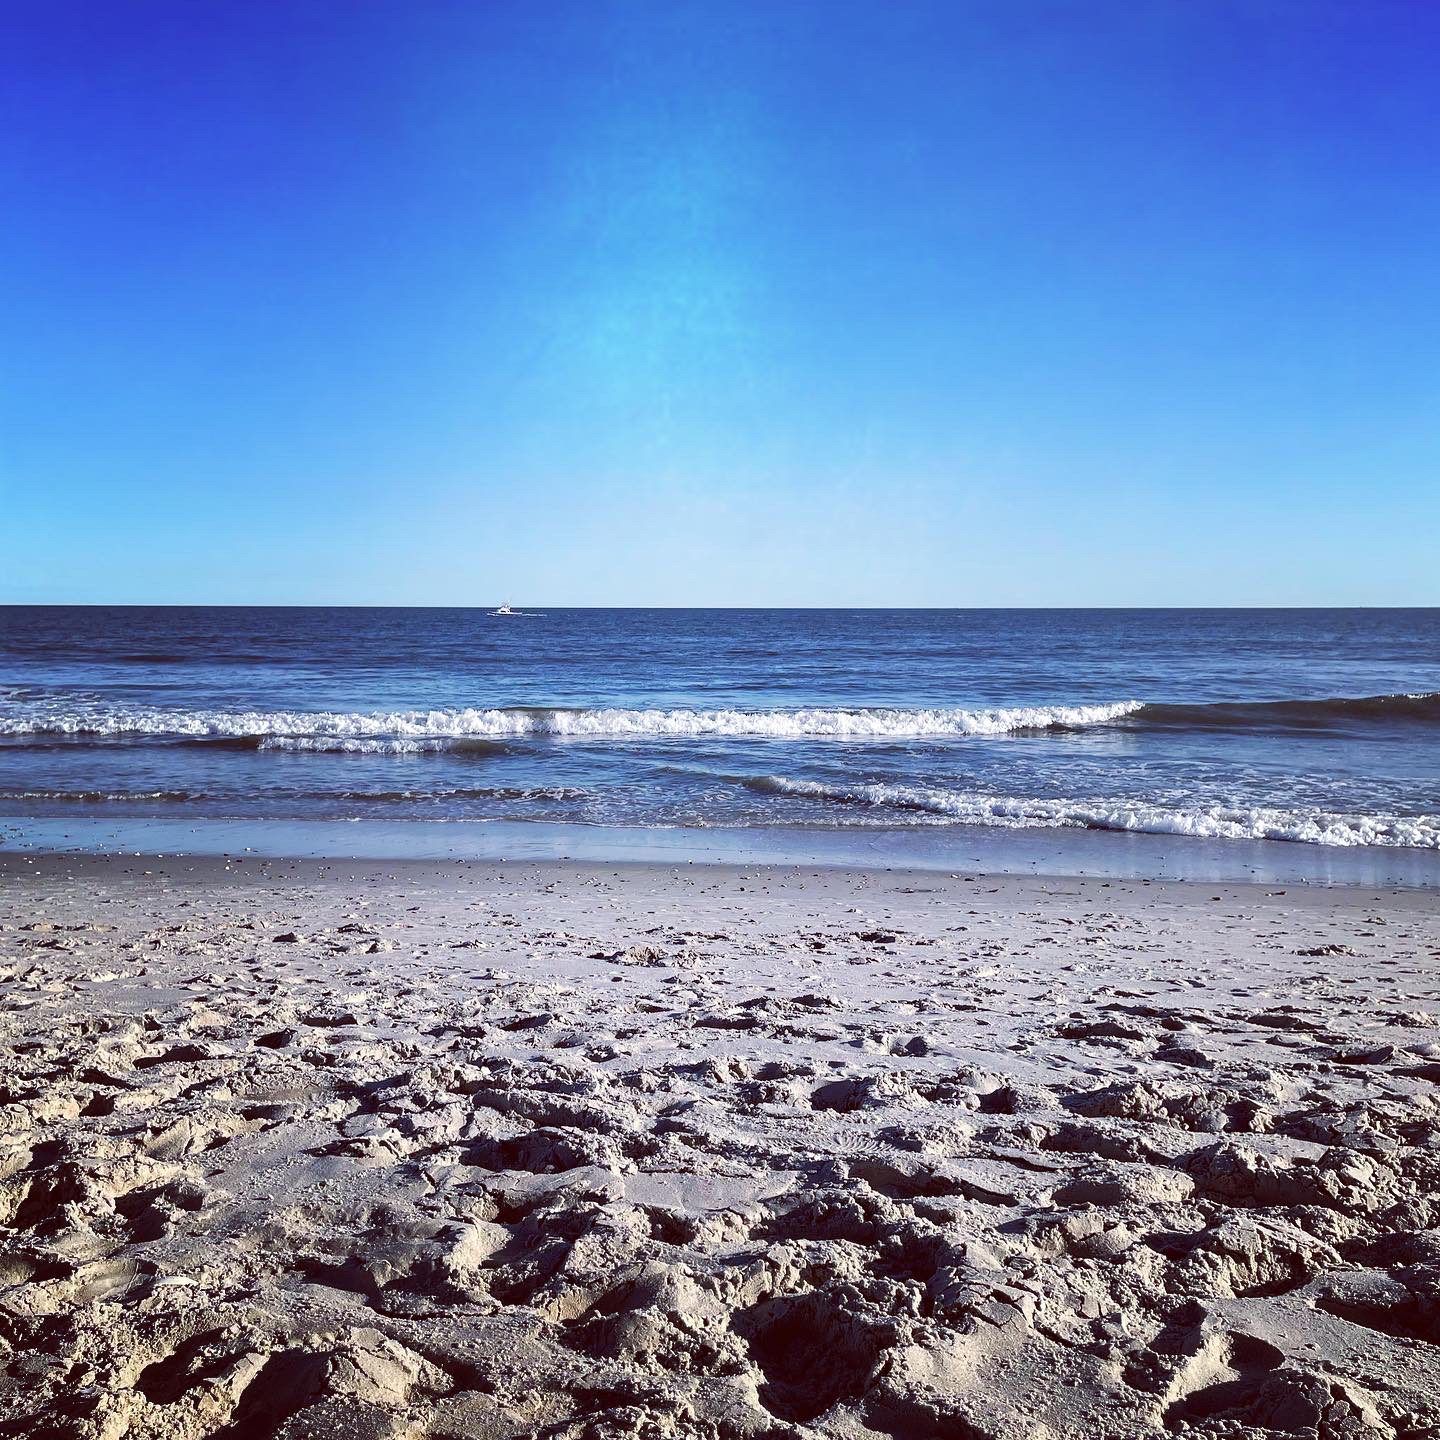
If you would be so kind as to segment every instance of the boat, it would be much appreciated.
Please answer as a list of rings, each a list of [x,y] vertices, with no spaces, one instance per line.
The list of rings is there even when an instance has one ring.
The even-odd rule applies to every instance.
[[[496,616],[510,616],[519,613],[512,608],[509,604],[502,604],[490,613]]]

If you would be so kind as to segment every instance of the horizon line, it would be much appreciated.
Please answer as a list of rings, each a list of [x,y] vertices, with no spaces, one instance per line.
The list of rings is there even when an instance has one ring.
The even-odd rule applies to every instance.
[[[872,604],[840,605],[719,605],[647,604],[537,604],[532,612],[517,606],[516,617],[562,611],[659,611],[737,613],[827,613],[850,612],[902,613],[968,613],[1138,611],[1440,611],[1440,603],[1384,604],[1140,604],[1044,605],[894,605]],[[41,609],[110,609],[357,610],[473,611],[484,614],[495,611],[492,604],[388,603],[345,601],[277,602],[197,601],[0,601],[0,610]]]

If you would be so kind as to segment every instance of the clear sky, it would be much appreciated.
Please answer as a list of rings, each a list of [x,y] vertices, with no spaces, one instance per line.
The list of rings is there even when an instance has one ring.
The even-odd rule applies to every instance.
[[[869,605],[1440,603],[1440,4],[1400,0],[273,0],[0,0],[0,601]]]

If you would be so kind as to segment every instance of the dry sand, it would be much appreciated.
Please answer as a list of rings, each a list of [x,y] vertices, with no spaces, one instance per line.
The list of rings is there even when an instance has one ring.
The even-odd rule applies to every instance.
[[[1433,894],[749,868],[21,859],[0,857],[0,1366],[0,1434],[33,1437],[832,1437],[1433,1436],[1440,1422],[1440,910]]]

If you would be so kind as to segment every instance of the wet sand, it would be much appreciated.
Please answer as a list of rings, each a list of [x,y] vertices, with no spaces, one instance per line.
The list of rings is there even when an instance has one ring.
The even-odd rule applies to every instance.
[[[293,861],[0,856],[0,1222],[0,1434],[31,1436],[840,1437],[1421,1436],[1440,1421],[1440,909],[1433,892],[766,866]]]

